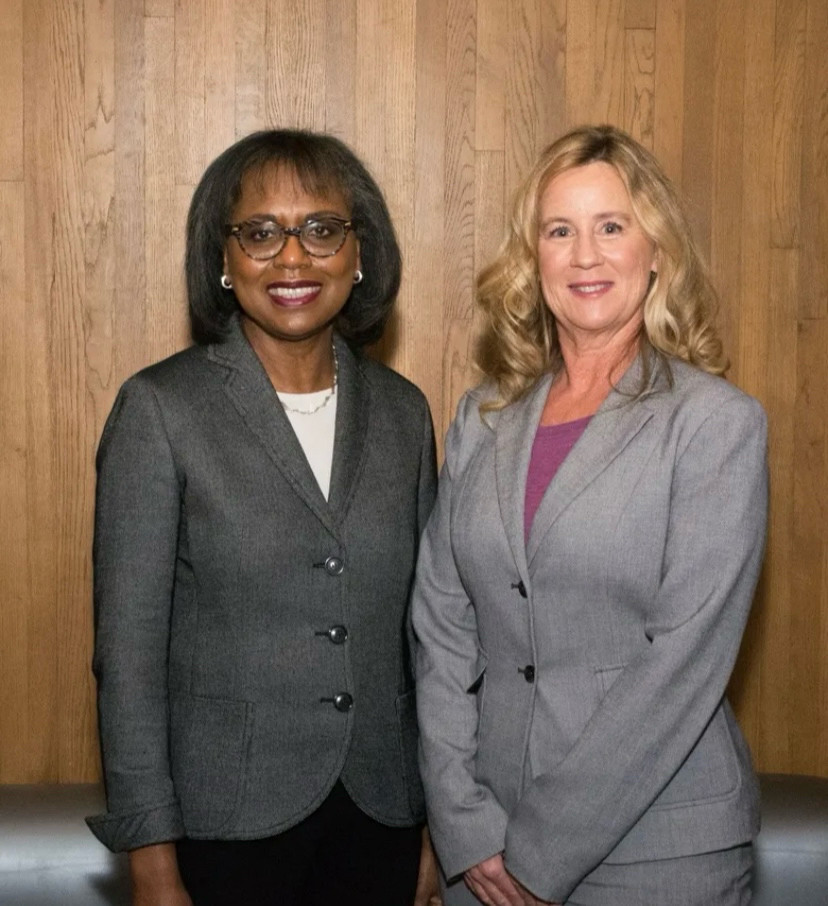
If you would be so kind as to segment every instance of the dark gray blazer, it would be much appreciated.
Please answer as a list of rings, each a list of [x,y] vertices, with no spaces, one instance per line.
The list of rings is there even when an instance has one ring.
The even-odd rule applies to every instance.
[[[97,838],[116,851],[182,837],[240,839],[268,836],[294,825],[320,805],[339,777],[364,812],[390,826],[412,826],[424,817],[416,757],[416,719],[406,631],[409,599],[419,537],[437,491],[433,432],[426,400],[412,384],[383,366],[356,355],[338,338],[339,379],[334,454],[329,502],[324,499],[260,361],[235,323],[225,343],[188,349],[143,371],[124,384],[104,430],[99,450],[95,545],[95,669],[108,813],[88,820]]]
[[[758,827],[757,788],[747,748],[724,696],[756,585],[765,539],[767,484],[765,415],[758,403],[721,379],[674,360],[672,388],[659,368],[645,397],[630,401],[642,375],[637,361],[591,421],[546,491],[526,541],[523,520],[526,479],[532,444],[551,380],[545,377],[524,399],[481,421],[478,392],[467,395],[449,432],[437,503],[423,539],[411,615],[418,638],[417,679],[423,773],[432,839],[449,878],[503,850],[507,867],[538,896],[561,903],[584,876],[602,862],[638,862],[724,849],[751,839]]]

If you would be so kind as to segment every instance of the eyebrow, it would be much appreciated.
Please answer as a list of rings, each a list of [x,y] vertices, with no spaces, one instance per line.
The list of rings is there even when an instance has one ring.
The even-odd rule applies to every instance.
[[[632,215],[619,211],[598,212],[592,219],[598,221],[615,219],[630,222],[634,222],[635,218]],[[551,223],[573,223],[572,219],[562,215],[552,215],[540,221],[540,226],[545,226]]]
[[[346,220],[350,219],[349,215],[345,215],[333,210],[321,210],[308,213],[302,220],[303,224],[310,221],[316,221],[330,217]],[[270,222],[279,223],[279,218],[274,213],[255,213],[245,218],[240,222]]]

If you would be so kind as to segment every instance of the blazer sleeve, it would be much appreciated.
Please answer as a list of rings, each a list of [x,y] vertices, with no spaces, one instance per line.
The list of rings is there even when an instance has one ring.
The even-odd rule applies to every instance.
[[[424,411],[423,440],[419,473],[417,525],[419,539],[422,535],[433,507],[437,491],[437,473],[435,439],[430,409],[425,402]]]
[[[478,717],[476,698],[469,690],[485,669],[479,648],[475,612],[453,561],[450,535],[452,496],[457,475],[466,419],[479,418],[475,401],[466,395],[446,436],[445,459],[440,475],[437,500],[422,541],[412,604],[413,621],[417,644],[416,667],[418,716],[420,731],[420,763],[426,794],[430,833],[446,876],[451,879],[483,860],[503,850],[507,815],[490,790],[476,781],[474,774]]]
[[[183,837],[184,828],[171,777],[168,744],[167,657],[181,499],[180,484],[160,410],[151,387],[138,376],[123,385],[104,430],[97,458],[98,475],[93,556],[94,576],[95,642],[93,670],[97,680],[100,741],[107,798],[107,813],[87,819],[90,829],[110,850],[120,851]]]
[[[509,871],[538,896],[562,903],[578,882],[610,853],[675,774],[720,705],[739,649],[761,563],[765,539],[767,499],[766,424],[760,404],[741,394],[731,398],[707,416],[684,447],[676,451],[667,538],[659,588],[645,632],[650,645],[622,670],[572,748],[556,769],[540,776],[527,788],[508,822],[504,859]]]

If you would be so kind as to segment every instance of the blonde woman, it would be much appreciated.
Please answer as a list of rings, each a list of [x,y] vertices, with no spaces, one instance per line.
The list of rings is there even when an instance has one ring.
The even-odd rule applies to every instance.
[[[766,422],[760,405],[720,377],[727,366],[712,321],[715,297],[673,188],[650,153],[613,126],[577,128],[547,148],[518,193],[507,238],[497,259],[479,278],[479,302],[487,321],[478,363],[488,380],[464,397],[448,436],[438,499],[421,547],[414,599],[421,759],[432,837],[446,877],[445,904],[617,906],[733,906],[750,902],[751,840],[759,827],[757,787],[747,748],[725,696],[759,573],[766,527]]]

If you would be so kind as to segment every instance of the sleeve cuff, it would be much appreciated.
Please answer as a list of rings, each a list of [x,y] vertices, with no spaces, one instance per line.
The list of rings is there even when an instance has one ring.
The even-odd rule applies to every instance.
[[[113,852],[127,851],[149,845],[177,840],[185,836],[184,826],[180,808],[177,802],[172,802],[128,814],[116,814],[108,813],[88,817],[85,821],[92,832],[100,842]]]

